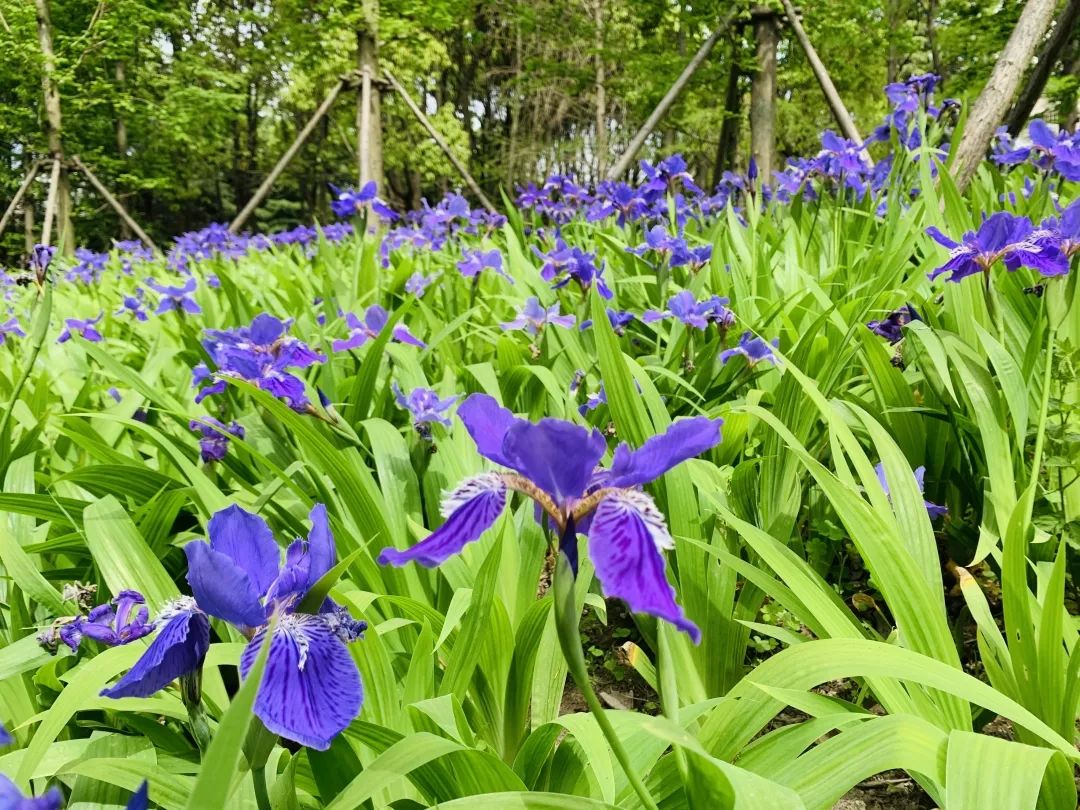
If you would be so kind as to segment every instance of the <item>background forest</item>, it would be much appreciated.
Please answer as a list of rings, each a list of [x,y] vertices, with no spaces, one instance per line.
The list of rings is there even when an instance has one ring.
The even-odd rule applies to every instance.
[[[595,181],[601,156],[616,155],[705,39],[729,13],[746,18],[732,25],[646,145],[641,158],[681,151],[696,177],[714,182],[725,169],[747,165],[749,86],[757,65],[749,2],[657,0],[386,0],[366,3],[325,0],[54,0],[51,8],[65,152],[89,163],[149,233],[159,239],[234,216],[341,75],[357,68],[362,33],[377,37],[379,64],[392,70],[417,99],[490,196],[556,171]],[[914,73],[937,72],[943,95],[969,100],[979,92],[1023,5],[1009,0],[805,0],[800,4],[807,30],[860,128],[868,131],[888,108],[881,86]],[[47,154],[42,89],[43,63],[32,2],[0,0],[0,198],[10,199],[33,159]],[[249,225],[265,230],[329,218],[329,182],[357,182],[357,94],[351,91],[334,105]],[[394,93],[382,94],[384,198],[404,209],[443,195],[458,175]],[[777,157],[816,152],[818,133],[833,122],[804,55],[785,28],[777,45]],[[100,249],[125,232],[114,214],[79,178],[73,178],[76,243]],[[1074,117],[1080,49],[1074,35],[1047,87],[1048,120]],[[22,227],[7,232],[0,256],[12,261],[26,250]],[[43,184],[36,199],[38,227],[44,202]]]

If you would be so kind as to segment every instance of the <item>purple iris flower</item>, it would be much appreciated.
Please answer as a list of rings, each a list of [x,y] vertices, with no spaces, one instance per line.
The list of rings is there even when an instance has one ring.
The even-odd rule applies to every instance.
[[[663,260],[689,252],[685,241],[682,237],[670,235],[664,225],[655,225],[645,233],[645,242],[635,247],[627,247],[626,251],[638,256],[643,256],[648,252],[653,252],[659,255]]]
[[[379,305],[371,305],[366,311],[362,318],[350,312],[345,315],[346,323],[350,330],[349,336],[342,340],[333,341],[333,350],[337,352],[358,348],[368,341],[376,339],[388,322],[389,317],[387,311]],[[426,344],[410,332],[407,327],[402,324],[397,324],[392,331],[392,340],[422,348],[426,348]]]
[[[43,244],[36,244],[31,251],[29,262],[29,266],[39,280],[43,280],[55,253],[56,247]]]
[[[723,331],[735,324],[735,315],[727,306],[730,300],[715,295],[698,303],[692,292],[684,290],[672,296],[668,302],[668,307],[665,311],[647,310],[642,317],[644,323],[652,323],[668,318],[676,318],[688,327],[704,330],[715,322]]]
[[[675,546],[663,516],[643,487],[680,463],[709,450],[721,441],[721,420],[697,417],[676,422],[663,434],[652,438],[635,451],[623,443],[616,448],[610,469],[597,467],[607,448],[602,433],[563,420],[547,418],[536,424],[516,417],[488,395],[473,394],[459,407],[458,414],[482,456],[513,472],[485,472],[464,481],[446,496],[441,509],[447,520],[426,539],[406,550],[387,548],[380,553],[379,562],[399,566],[414,560],[428,567],[437,566],[483,535],[502,513],[513,490],[533,498],[549,525],[558,529],[561,547],[576,568],[577,533],[588,535],[588,552],[606,596],[621,598],[633,609],[673,623],[698,642],[701,631],[685,617],[667,580],[662,552]]]
[[[778,347],[779,339],[774,339],[771,344],[759,337],[754,336],[749,330],[742,334],[736,347],[722,351],[719,356],[720,361],[725,365],[733,358],[740,355],[746,358],[747,363],[751,367],[762,361],[766,361],[775,365],[779,362],[774,353],[774,349]]]
[[[245,434],[244,428],[234,421],[227,426],[219,420],[210,415],[189,421],[189,428],[200,435],[199,442],[201,460],[205,463],[216,462],[224,459],[231,437],[243,439]]]
[[[179,678],[200,669],[210,645],[210,627],[208,618],[191,596],[181,596],[161,610],[155,624],[160,630],[145,652],[130,670],[111,687],[102,690],[101,695],[115,699],[129,697],[149,697]]]
[[[8,336],[19,337],[26,337],[26,333],[21,328],[17,317],[13,316],[6,321],[0,323],[0,344],[4,343]]]
[[[197,282],[194,276],[190,276],[182,286],[176,286],[160,284],[153,278],[147,278],[145,282],[147,287],[162,295],[155,314],[161,315],[171,311],[186,312],[190,314],[200,314],[202,310],[192,296],[196,289]]]
[[[135,290],[134,295],[124,297],[120,308],[115,311],[115,315],[129,314],[138,321],[147,321],[148,317],[143,308],[143,301],[145,294],[143,288],[139,287]]]
[[[544,281],[553,282],[553,289],[559,289],[573,280],[577,282],[583,290],[587,290],[595,283],[598,293],[607,300],[614,296],[602,277],[604,266],[602,262],[597,266],[595,253],[587,253],[579,248],[569,246],[561,237],[557,237],[555,247],[546,253],[541,252],[537,246],[531,246],[534,252],[543,262],[540,274]]]
[[[57,787],[49,788],[42,796],[32,797],[27,797],[23,795],[16,784],[6,775],[0,774],[0,807],[4,810],[60,810],[63,803],[63,796]]]
[[[1058,217],[1045,219],[1039,230],[1033,234],[1033,240],[1038,244],[1057,249],[1067,260],[1080,252],[1080,200],[1076,200],[1060,212]]]
[[[1033,163],[1040,168],[1047,171],[1055,171],[1067,180],[1080,181],[1080,144],[1077,140],[1077,136],[1062,130],[1055,134],[1046,123],[1039,119],[1035,119],[1028,124],[1028,133],[1033,143],[1030,156]]]
[[[255,702],[254,711],[270,731],[309,747],[326,751],[334,737],[360,714],[363,688],[357,667],[346,645],[360,638],[367,624],[353,619],[346,610],[327,599],[316,614],[296,612],[301,602],[315,583],[335,565],[336,553],[325,506],[317,503],[310,513],[312,527],[307,540],[296,539],[287,549],[283,566],[279,547],[264,519],[235,505],[216,513],[208,523],[209,543],[189,542],[185,547],[189,565],[188,579],[198,605],[211,615],[233,624],[251,638],[239,661],[241,674],[245,678],[256,660],[271,618],[276,614],[278,622],[271,641],[265,672]]]
[[[1027,266],[1046,276],[1061,275],[1068,272],[1068,261],[1054,245],[1032,239],[1034,228],[1030,220],[1002,211],[987,218],[976,231],[967,231],[959,243],[944,235],[938,228],[931,226],[926,231],[933,239],[950,251],[948,260],[929,274],[931,280],[944,273],[949,272],[948,281],[957,282],[968,276],[988,271],[995,262],[1003,260],[1008,270],[1014,271],[1021,266]]]
[[[463,250],[463,259],[457,263],[457,267],[462,276],[468,278],[477,278],[486,268],[493,271],[513,284],[514,280],[504,271],[502,255],[498,248],[489,251],[473,250]]]
[[[197,393],[195,400],[200,402],[208,396],[224,392],[226,388],[225,376],[251,381],[262,389],[283,400],[296,411],[304,412],[309,404],[303,381],[287,371],[294,368],[305,368],[316,363],[325,362],[326,357],[314,351],[297,338],[287,335],[290,323],[264,313],[255,317],[250,326],[231,330],[207,330],[203,345],[217,368],[218,378]],[[213,375],[205,364],[199,364],[193,371],[193,387],[199,387]]]
[[[3,725],[0,725],[0,746],[5,746],[14,742],[14,738]]]
[[[588,394],[584,403],[578,407],[578,411],[581,416],[585,416],[585,414],[594,410],[603,405],[608,403],[606,392],[603,384],[601,383],[598,389],[595,393]]]
[[[70,340],[75,332],[86,340],[90,342],[101,342],[104,338],[96,328],[96,324],[100,322],[104,316],[104,312],[95,318],[82,320],[78,319],[64,319],[65,327],[57,338],[57,343],[64,343]]]
[[[615,334],[619,336],[623,336],[627,327],[637,318],[633,312],[617,310],[608,307],[606,311],[609,322]],[[580,330],[584,331],[592,327],[593,321],[590,319],[583,321],[580,325]]]
[[[678,154],[674,154],[660,161],[655,167],[646,160],[640,161],[640,167],[646,179],[640,190],[650,202],[682,189],[697,194],[702,194],[701,190],[694,182],[692,177],[687,170],[687,165],[684,158]]]
[[[405,291],[419,298],[423,297],[427,289],[439,278],[439,274],[434,274],[427,276],[420,271],[416,271],[409,277],[404,286]]]
[[[566,328],[574,327],[577,318],[573,315],[561,315],[558,301],[550,307],[545,308],[541,305],[536,297],[530,297],[522,307],[517,318],[500,324],[501,328],[506,331],[523,329],[533,336],[539,334],[545,326],[549,324]]]
[[[935,504],[924,500],[925,507],[931,519],[945,516],[948,512],[947,507]],[[875,471],[879,482],[887,497],[891,498],[891,494],[887,482],[883,463],[878,463],[875,468]],[[914,470],[914,475],[920,494],[924,493],[924,482],[925,466],[920,466]]]
[[[105,269],[109,258],[108,253],[97,253],[85,248],[76,248],[75,253],[77,263],[70,268],[66,275],[66,281],[77,281],[87,284],[92,284]]]
[[[451,427],[451,421],[447,411],[454,405],[459,397],[455,395],[441,400],[433,390],[422,387],[415,388],[406,396],[397,383],[393,382],[392,387],[397,405],[411,414],[414,427],[425,440],[431,440],[430,424],[438,423],[447,427]]]
[[[85,616],[75,617],[73,621],[59,625],[58,636],[73,652],[77,651],[83,638],[89,638],[108,646],[118,646],[130,643],[148,635],[153,631],[154,625],[150,622],[144,596],[137,591],[124,589],[110,602],[95,607]]]
[[[340,188],[332,184],[328,184],[334,196],[331,202],[331,208],[334,214],[340,218],[350,218],[362,213],[366,204],[375,198],[377,190],[377,185],[375,181],[369,181],[361,189],[347,188]]]
[[[913,307],[909,303],[894,311],[883,319],[869,322],[867,326],[872,332],[885,339],[891,344],[897,344],[903,337],[902,327],[916,320],[921,320]]]
[[[605,181],[598,186],[596,198],[586,212],[586,222],[596,222],[616,214],[618,227],[624,227],[626,223],[636,221],[647,214],[648,206],[642,194],[636,189],[623,182],[615,182]]]
[[[1012,166],[1026,162],[1031,154],[1031,147],[1017,147],[1005,124],[996,129],[991,160],[1001,166]]]
[[[122,397],[119,391],[116,387],[111,387],[107,390],[107,394],[117,403],[121,402]]]

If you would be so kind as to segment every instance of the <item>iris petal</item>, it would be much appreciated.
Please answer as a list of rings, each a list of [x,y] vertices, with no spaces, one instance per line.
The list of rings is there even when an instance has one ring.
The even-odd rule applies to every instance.
[[[649,496],[639,491],[620,490],[602,499],[594,514],[589,530],[589,553],[605,595],[622,599],[633,611],[646,613],[667,621],[689,634],[696,644],[700,639],[700,631],[694,623],[688,620],[675,600],[675,592],[665,576],[665,564],[660,548],[671,548],[673,542],[662,516]]]
[[[590,430],[563,420],[548,418],[535,423],[519,420],[508,429],[504,441],[504,451],[510,466],[545,491],[561,506],[569,500],[582,497],[595,469],[606,450],[606,440],[597,429]]]
[[[458,409],[458,415],[475,443],[479,454],[495,463],[505,466],[512,466],[503,451],[504,440],[508,430],[514,425],[526,421],[517,418],[507,409],[500,406],[494,398],[485,394],[473,394],[466,399]]]
[[[657,479],[669,470],[686,460],[697,456],[720,443],[722,420],[703,417],[695,417],[674,422],[665,433],[649,438],[638,450],[632,450],[624,442],[616,448],[607,485],[614,487],[631,487],[643,485]]]
[[[334,737],[359,715],[362,702],[362,685],[356,665],[345,645],[321,617],[307,614],[289,614],[282,616],[272,639],[265,669],[255,703],[255,713],[271,732],[317,750],[326,750]],[[255,635],[242,654],[240,664],[241,673],[245,678],[256,660],[265,632],[264,628]]]
[[[157,636],[134,666],[113,686],[102,691],[100,695],[112,698],[135,697],[149,697],[181,676],[197,669],[201,664],[209,647],[209,622],[205,614],[194,610],[180,610],[168,619]]]
[[[234,504],[214,514],[209,522],[208,531],[211,549],[229,556],[248,576],[260,595],[264,594],[278,574],[280,551],[270,528],[260,516],[253,514]]]
[[[260,596],[247,573],[228,556],[212,549],[209,545],[196,541],[185,545],[189,566],[187,578],[197,603],[208,613],[238,626],[257,627],[265,623],[265,612],[260,602]]]
[[[466,480],[446,497],[443,504],[443,513],[448,516],[446,522],[422,541],[407,549],[384,548],[378,558],[378,563],[399,566],[414,560],[427,567],[437,566],[454,554],[458,553],[470,542],[477,540],[494,523],[505,507],[507,494],[506,487],[499,475],[494,473],[485,473]]]

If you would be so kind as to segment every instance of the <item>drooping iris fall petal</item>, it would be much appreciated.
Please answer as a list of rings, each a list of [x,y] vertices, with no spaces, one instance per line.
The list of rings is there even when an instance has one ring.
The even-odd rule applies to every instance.
[[[255,712],[270,731],[317,750],[327,750],[333,739],[359,714],[363,696],[361,680],[356,666],[344,643],[321,616],[306,614],[286,614],[281,617],[271,640],[266,666],[255,702]],[[267,629],[261,628],[242,653],[240,664],[241,675],[246,678],[254,663]]]
[[[619,490],[601,500],[593,516],[589,529],[588,551],[605,596],[621,598],[633,611],[646,613],[667,621],[688,633],[695,642],[700,641],[700,631],[694,623],[688,620],[675,600],[675,591],[666,578],[664,559],[660,549],[671,549],[674,544],[662,515],[647,494],[633,490]]]

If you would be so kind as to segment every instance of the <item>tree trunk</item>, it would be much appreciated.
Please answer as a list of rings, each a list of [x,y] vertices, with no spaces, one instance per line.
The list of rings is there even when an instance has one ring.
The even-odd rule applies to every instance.
[[[777,55],[779,32],[775,14],[767,8],[757,8],[753,14],[754,33],[757,44],[757,64],[752,83],[750,108],[751,154],[756,164],[760,176],[767,182],[771,178],[775,148],[775,110]]]
[[[962,138],[953,157],[953,170],[959,190],[963,191],[975,174],[988,149],[994,133],[1015,95],[1026,68],[1030,63],[1039,42],[1048,29],[1057,4],[1055,0],[1028,0],[1010,37],[999,57],[984,88],[971,108]]]
[[[1080,0],[1069,0],[1057,21],[1052,35],[1039,55],[1037,64],[1031,72],[1027,83],[1009,114],[1007,123],[1010,134],[1015,137],[1020,132],[1042,94],[1054,67],[1059,61],[1075,30],[1080,16]]]
[[[604,46],[604,35],[603,0],[595,0],[593,9],[595,30],[594,35],[595,61],[595,126],[596,130],[595,147],[597,153],[595,178],[597,182],[602,179],[606,168],[608,144],[607,128],[606,91],[605,83],[606,75],[603,50]]]
[[[895,36],[898,29],[899,7],[899,0],[887,0],[886,7],[887,28],[889,32],[887,58],[887,71],[886,80],[888,84],[896,82],[898,71],[898,54]]]
[[[940,51],[937,44],[935,19],[938,11],[938,0],[928,0],[926,24],[926,32],[927,42],[930,52],[933,72],[940,77],[943,86],[947,78],[944,71],[944,66],[941,59]]]
[[[1071,107],[1066,111],[1062,111],[1060,122],[1064,129],[1068,131],[1074,131],[1077,125],[1080,114],[1077,103],[1077,95],[1075,90],[1071,96]],[[1080,56],[1072,61],[1067,75],[1075,77],[1080,77]]]
[[[58,161],[63,161],[61,101],[55,75],[56,67],[48,0],[35,0],[39,42],[44,62],[42,84],[47,125],[47,142],[50,155]],[[71,218],[71,203],[70,184],[67,169],[61,165],[56,193],[59,237],[58,241],[64,255],[71,255],[74,251],[74,231]]]
[[[518,143],[521,117],[522,113],[521,91],[519,85],[522,74],[522,64],[523,42],[521,26],[521,0],[517,7],[515,22],[513,68],[513,78],[510,84],[508,107],[508,113],[510,117],[510,126],[507,161],[505,169],[505,186],[508,192],[514,188],[515,171],[518,158]]]
[[[712,179],[714,188],[719,182],[723,171],[733,166],[737,146],[739,127],[739,110],[740,104],[739,81],[742,76],[738,58],[738,40],[733,37],[731,43],[730,65],[726,83],[724,107],[724,116],[721,127]]]
[[[357,35],[358,53],[358,63],[362,76],[362,85],[358,100],[357,116],[358,144],[358,165],[361,184],[373,179],[381,189],[384,184],[382,150],[381,119],[381,102],[379,86],[378,39],[379,0],[362,0],[363,23]]]
[[[121,109],[117,107],[115,111],[115,123],[116,143],[119,160],[124,165],[127,161],[128,145],[128,137],[125,120]],[[114,66],[114,74],[118,92],[123,92],[126,78],[124,61],[118,59]],[[120,225],[121,238],[125,240],[131,240],[133,233],[127,223],[121,218]]]
[[[36,232],[35,209],[33,199],[28,196],[24,198],[22,205],[24,221],[24,239],[25,251],[27,256],[31,255],[36,241]]]

